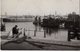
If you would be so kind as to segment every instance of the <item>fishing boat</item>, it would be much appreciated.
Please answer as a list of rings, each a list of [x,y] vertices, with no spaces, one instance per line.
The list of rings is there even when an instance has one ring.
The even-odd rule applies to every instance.
[[[47,19],[43,19],[43,22],[41,24],[42,27],[46,27],[57,28],[59,27],[59,21],[55,19],[51,18]]]

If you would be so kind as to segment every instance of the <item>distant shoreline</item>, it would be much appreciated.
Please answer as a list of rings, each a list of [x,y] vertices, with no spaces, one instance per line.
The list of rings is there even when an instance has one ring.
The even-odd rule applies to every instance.
[[[33,22],[31,21],[2,21],[5,22]]]

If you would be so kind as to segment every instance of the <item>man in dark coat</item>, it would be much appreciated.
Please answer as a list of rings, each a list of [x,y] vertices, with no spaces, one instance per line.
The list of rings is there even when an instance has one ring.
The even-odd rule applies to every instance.
[[[18,36],[18,30],[20,29],[16,28],[19,26],[15,25],[12,29],[13,36],[12,37],[13,39],[16,35],[16,39]]]

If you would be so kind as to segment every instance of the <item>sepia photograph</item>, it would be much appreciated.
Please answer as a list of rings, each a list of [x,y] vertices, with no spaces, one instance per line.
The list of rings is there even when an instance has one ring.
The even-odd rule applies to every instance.
[[[80,51],[80,7],[79,9],[80,0],[0,0],[0,41],[1,39],[0,44],[0,49],[3,50],[42,50],[40,51],[45,50],[54,50],[52,51],[59,50],[67,50],[67,51],[69,50]]]

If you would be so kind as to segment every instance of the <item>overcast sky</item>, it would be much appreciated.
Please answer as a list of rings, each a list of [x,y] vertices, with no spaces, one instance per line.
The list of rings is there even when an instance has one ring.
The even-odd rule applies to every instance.
[[[43,15],[46,14],[44,15],[51,14],[55,14],[55,10],[57,14],[65,15],[66,14],[70,13],[74,11],[74,12],[79,13],[79,0],[2,0],[2,14],[4,15],[6,11],[7,13],[7,15],[29,15],[27,14],[32,15]]]

